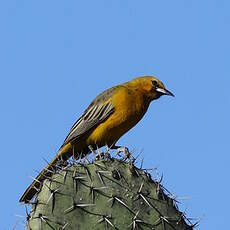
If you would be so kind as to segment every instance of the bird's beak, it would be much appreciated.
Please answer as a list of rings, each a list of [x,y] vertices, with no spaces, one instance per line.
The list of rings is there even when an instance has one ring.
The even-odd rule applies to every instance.
[[[162,88],[156,88],[156,91],[162,93],[164,95],[172,96],[175,97],[173,93],[166,89]]]

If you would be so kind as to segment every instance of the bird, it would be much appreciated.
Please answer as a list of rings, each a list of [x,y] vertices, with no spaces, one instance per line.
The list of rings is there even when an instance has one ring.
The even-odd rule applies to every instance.
[[[159,98],[164,95],[173,96],[175,95],[165,88],[164,84],[160,80],[153,76],[141,76],[119,85],[113,87],[106,90],[97,96],[90,104],[80,117],[73,125],[65,139],[64,142],[53,159],[40,173],[34,180],[21,197],[19,202],[25,203],[29,203],[38,192],[41,185],[44,180],[52,175],[53,171],[57,169],[57,162],[61,159],[65,162],[74,154],[74,158],[77,159],[90,153],[89,145],[94,149],[108,145],[112,148],[117,148],[116,143],[119,139],[122,136],[139,122],[146,112],[151,102]]]

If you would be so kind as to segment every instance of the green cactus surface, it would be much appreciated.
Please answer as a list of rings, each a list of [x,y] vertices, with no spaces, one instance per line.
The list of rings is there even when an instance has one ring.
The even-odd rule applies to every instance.
[[[131,162],[108,157],[101,160],[95,160],[91,163],[71,163],[54,173],[52,177],[45,180],[32,206],[32,209],[27,219],[27,229],[35,230],[66,229],[80,230],[91,229],[99,230],[102,229],[144,229],[167,230],[182,230],[193,229],[193,227],[186,219],[183,213],[178,210],[175,200],[168,196],[159,182],[153,180],[150,174],[144,170],[138,168]]]

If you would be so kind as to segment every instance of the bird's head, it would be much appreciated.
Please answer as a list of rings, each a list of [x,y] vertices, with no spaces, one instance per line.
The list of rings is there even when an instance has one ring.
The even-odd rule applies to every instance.
[[[140,85],[139,86],[144,93],[151,101],[157,99],[163,95],[173,96],[174,98],[174,94],[165,88],[164,84],[158,79],[152,76],[142,76],[144,77],[140,77],[133,79],[134,84]]]

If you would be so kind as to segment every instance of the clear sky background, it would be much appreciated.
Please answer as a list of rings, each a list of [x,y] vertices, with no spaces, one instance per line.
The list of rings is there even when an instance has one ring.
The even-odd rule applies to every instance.
[[[103,90],[131,79],[135,76],[150,74],[155,75],[163,81],[169,90],[175,92],[176,98],[164,97],[152,103],[144,119],[134,128],[119,140],[119,144],[127,146],[137,154],[143,149],[144,164],[145,168],[158,167],[158,171],[164,175],[163,185],[176,195],[183,205],[180,206],[182,211],[186,208],[187,217],[201,219],[199,229],[225,229],[229,219],[229,203],[230,186],[229,182],[230,144],[229,136],[230,100],[229,90],[230,82],[230,2],[226,0],[177,0],[171,1],[141,0],[99,0],[95,1],[59,0],[36,1],[32,0],[9,0],[0,2],[0,107],[0,130],[1,156],[0,179],[1,229],[23,229],[23,219],[17,215],[25,215],[25,208],[17,202],[31,180],[28,176],[33,175],[45,165],[43,158],[51,159],[61,144],[74,121],[78,118],[94,97]]]

